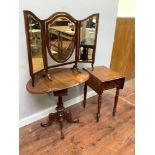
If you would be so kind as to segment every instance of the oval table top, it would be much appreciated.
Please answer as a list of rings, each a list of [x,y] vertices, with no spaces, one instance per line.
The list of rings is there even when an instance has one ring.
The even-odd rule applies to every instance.
[[[48,77],[44,77],[41,75],[37,75],[35,79],[34,86],[33,88],[31,78],[28,82],[26,87],[29,92],[35,94],[40,94],[47,93],[53,91],[57,91],[73,87],[83,83],[89,79],[89,73],[85,72],[87,71],[81,70],[79,69],[80,72],[77,71],[77,69],[65,68],[56,68],[49,70],[50,76],[51,74],[52,81],[47,78]]]

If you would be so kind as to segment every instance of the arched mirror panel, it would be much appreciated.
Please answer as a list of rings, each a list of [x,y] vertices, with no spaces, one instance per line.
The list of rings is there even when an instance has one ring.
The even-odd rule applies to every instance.
[[[95,60],[95,55],[97,38],[98,24],[99,14],[94,14],[82,20],[77,20],[69,14],[65,12],[57,12],[50,16],[49,18],[42,20],[36,16],[31,12],[26,10],[24,11],[25,27],[28,53],[29,67],[30,73],[32,80],[32,86],[34,86],[35,76],[39,73],[45,77],[48,77],[48,79],[52,80],[48,71],[52,68],[66,65],[73,64],[72,68],[76,68],[78,71],[78,63],[91,63],[93,69],[93,65]],[[47,59],[47,53],[49,53],[51,59],[58,63],[54,65],[49,65]],[[74,57],[73,52],[75,55],[75,59],[69,59],[71,56]]]
[[[47,45],[47,49],[52,59],[59,63],[63,63],[67,61],[71,56],[72,55],[75,48],[76,32],[77,30],[76,21],[69,16],[61,14],[59,14],[47,22],[46,23],[46,34],[47,42],[46,40]]]
[[[43,55],[42,46],[42,27],[41,22],[36,16],[32,14],[27,12],[25,19],[27,24],[28,29],[27,30],[27,39],[29,52],[29,56],[33,59],[29,59],[30,62],[31,60],[32,65],[30,67],[33,73],[37,73],[39,71],[44,69]]]
[[[97,36],[98,26],[98,22],[99,14],[94,14],[85,19],[80,21],[80,38],[79,43],[80,41],[78,56],[79,62],[87,62],[94,63],[95,55],[96,46]]]

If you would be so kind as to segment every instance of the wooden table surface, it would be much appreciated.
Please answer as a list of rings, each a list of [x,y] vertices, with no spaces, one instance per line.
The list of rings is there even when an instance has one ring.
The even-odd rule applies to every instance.
[[[112,70],[111,69],[104,66],[95,66],[93,72],[91,68],[87,69],[87,70],[91,75],[95,77],[99,80],[101,81],[99,82],[105,82],[121,78],[121,76],[119,75],[120,74]]]
[[[81,72],[79,73],[76,69],[72,70],[71,68],[56,68],[49,71],[49,72],[52,78],[52,81],[51,81],[46,77],[44,77],[40,75],[37,76],[35,80],[34,87],[32,86],[31,81],[32,80],[29,80],[26,87],[29,92],[35,94],[39,94],[46,93],[48,92],[61,90],[73,87],[83,83],[89,79],[89,75],[86,71],[82,70],[78,70]]]

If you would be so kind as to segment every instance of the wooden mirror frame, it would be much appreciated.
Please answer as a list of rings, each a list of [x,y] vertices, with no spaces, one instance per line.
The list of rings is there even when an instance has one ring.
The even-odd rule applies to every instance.
[[[27,43],[28,57],[29,67],[29,71],[32,81],[32,86],[34,86],[35,76],[36,75],[41,72],[42,72],[46,71],[44,70],[47,69],[47,56],[45,51],[44,40],[44,21],[39,19],[37,16],[30,11],[25,10],[23,11],[24,15],[25,27],[26,39]],[[29,26],[28,15],[30,15],[39,22],[40,22],[41,26],[41,35],[42,41],[41,39],[42,47],[42,53],[43,59],[44,69],[42,69],[36,72],[33,71],[32,53],[32,51],[30,45],[30,39]]]
[[[76,49],[77,51],[76,47],[76,43],[78,31],[78,21],[75,19],[69,14],[65,12],[58,12],[56,13],[48,18],[49,19],[45,20],[45,25],[46,29],[45,33],[47,50],[52,59],[56,61],[58,63],[60,63],[64,65],[65,62],[71,57],[74,52],[75,49],[75,56],[76,54]],[[74,46],[69,56],[64,62],[60,62],[54,58],[54,56],[52,55],[50,50],[49,47],[48,43],[49,39],[49,34],[48,25],[53,22],[58,18],[60,17],[65,18],[66,18],[75,24],[75,34],[74,38],[75,36]],[[71,63],[75,63],[75,61],[71,61],[73,62],[68,62],[69,64]]]
[[[84,19],[80,20],[79,23],[79,27],[78,25],[79,30],[78,35],[78,43],[77,48],[78,46],[78,51],[77,55],[78,55],[77,59],[78,63],[91,63],[92,69],[93,70],[94,69],[95,55],[96,49],[97,37],[98,31],[99,17],[99,13],[95,13],[97,14],[93,14]],[[79,57],[80,53],[80,49],[79,51],[80,47],[80,37],[81,31],[80,26],[81,28],[81,23],[89,19],[90,18],[94,17],[92,16],[96,16],[96,24],[97,22],[95,34],[94,48],[93,52],[92,59],[91,61],[87,60],[80,61]]]
[[[90,15],[90,16],[82,20],[77,20],[74,18],[69,14],[65,12],[57,12],[52,15],[48,18],[44,20],[39,19],[35,14],[30,11],[26,10],[24,10],[23,13],[24,14],[25,28],[26,37],[28,54],[29,70],[32,81],[32,86],[34,86],[35,77],[37,74],[41,74],[44,76],[46,76],[51,80],[49,76],[48,71],[49,69],[53,68],[70,64],[74,64],[73,68],[79,69],[78,68],[77,64],[80,63],[91,63],[93,69],[93,67],[95,59],[96,46],[98,29],[98,23],[96,28],[95,42],[93,55],[92,60],[92,62],[88,61],[84,61],[80,62],[79,59],[80,38],[80,28],[81,22],[88,19],[93,16],[97,16],[96,21],[97,24],[99,20],[99,15],[98,13]],[[73,61],[61,63],[54,65],[48,66],[47,55],[47,50],[49,54],[54,61],[55,61],[52,56],[51,56],[48,47],[47,49],[48,43],[48,23],[50,23],[59,17],[64,17],[69,19],[69,20],[75,24],[75,44],[73,50],[70,55],[70,56],[66,61],[71,57],[75,49],[75,60]],[[28,15],[30,15],[34,17],[39,23],[40,21],[41,26],[42,50],[43,61],[44,69],[42,69],[34,73],[33,70],[32,53],[30,45],[30,39],[29,28]]]

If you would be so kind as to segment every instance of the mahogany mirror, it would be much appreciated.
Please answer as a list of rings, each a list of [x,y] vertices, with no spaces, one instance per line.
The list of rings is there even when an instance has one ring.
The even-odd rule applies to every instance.
[[[41,23],[35,19],[32,15],[30,15],[28,16],[29,26],[30,41],[30,45],[32,54],[32,56],[33,72],[35,73],[43,69],[44,69],[43,59],[42,50],[42,45],[41,41],[42,43],[41,32]]]
[[[75,42],[76,36],[75,37],[76,27],[75,22],[67,17],[61,15],[52,19],[46,23],[46,27],[47,33],[46,31],[47,37],[47,47],[49,54],[55,61],[59,63],[63,63],[67,61],[71,56],[73,52],[75,46]]]
[[[99,14],[94,14],[85,19],[80,21],[80,34],[79,47],[79,51],[78,56],[79,62],[93,63],[92,64],[92,65],[94,64],[95,54],[97,38],[98,24],[98,22]]]
[[[24,12],[25,26],[28,54],[29,65],[30,75],[32,79],[32,86],[34,86],[35,76],[40,73],[46,76],[50,79],[48,72],[51,68],[71,64],[75,65],[72,67],[78,69],[78,63],[92,63],[92,68],[95,60],[95,54],[97,38],[98,24],[99,14],[94,14],[82,20],[77,20],[69,14],[65,12],[57,12],[48,18],[44,20],[40,19],[31,12],[25,10]],[[54,60],[57,64],[52,65],[48,65],[48,59]],[[75,60],[70,60],[70,57],[75,55]]]
[[[34,80],[35,74],[36,74],[41,71],[45,69],[45,65],[44,60],[45,58],[43,50],[43,25],[40,19],[33,14],[32,12],[28,11],[24,11],[25,27],[26,37],[27,43],[28,55],[29,65],[30,75],[32,79],[32,85],[34,85]]]

